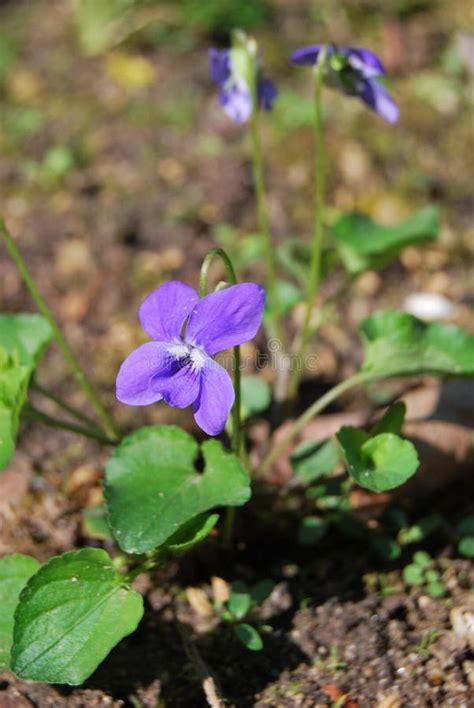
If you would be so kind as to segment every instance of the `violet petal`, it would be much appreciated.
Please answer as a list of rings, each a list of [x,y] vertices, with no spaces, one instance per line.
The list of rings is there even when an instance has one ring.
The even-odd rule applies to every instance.
[[[166,283],[149,295],[142,304],[139,311],[139,319],[144,329],[151,338],[160,341],[170,341],[179,337],[184,323],[186,319],[199,299],[197,292],[192,288],[183,282],[174,280]]]
[[[252,111],[252,98],[249,90],[245,85],[235,83],[228,88],[222,88],[219,94],[219,101],[226,114],[237,123],[244,123],[250,118]]]
[[[382,75],[386,73],[385,69],[379,57],[369,49],[349,47],[346,51],[351,66],[360,73],[363,77],[368,78]]]
[[[162,342],[150,342],[140,346],[131,353],[121,365],[116,382],[116,395],[118,400],[125,404],[139,406],[152,404],[162,399],[161,386],[162,379],[172,374],[172,367],[173,361],[170,357],[167,349],[168,345]]]
[[[163,398],[168,405],[180,408],[185,408],[192,404],[196,400],[199,395],[200,387],[200,372],[193,366],[192,362],[185,362],[177,360],[172,375],[160,381],[160,388]]]
[[[201,370],[201,386],[199,395],[194,405],[194,415],[196,422],[203,431],[212,436],[220,434],[224,428],[235,398],[232,381],[227,371],[215,361],[209,358]]]
[[[323,45],[310,45],[298,49],[291,54],[290,60],[294,63],[302,65],[312,65],[316,63],[319,53]]]
[[[271,80],[267,79],[259,79],[257,89],[259,105],[261,107],[268,111],[272,109],[273,104],[278,94],[278,91],[275,84]]]
[[[251,340],[255,335],[261,324],[265,300],[265,292],[262,287],[254,283],[242,283],[208,295],[198,302],[190,316],[185,335],[186,341],[198,344],[210,355]]]
[[[208,52],[209,62],[209,71],[211,80],[220,85],[224,83],[229,79],[231,74],[230,61],[230,54],[229,50],[219,50],[211,47]]]
[[[400,110],[394,100],[386,90],[374,79],[359,79],[356,83],[356,91],[360,98],[381,117],[390,123],[396,123],[399,117]]]

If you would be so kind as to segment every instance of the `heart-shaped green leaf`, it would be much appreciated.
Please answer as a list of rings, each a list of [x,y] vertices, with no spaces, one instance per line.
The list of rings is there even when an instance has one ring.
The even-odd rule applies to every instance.
[[[401,485],[415,473],[419,464],[417,453],[415,448],[411,442],[404,440],[392,433],[384,433],[371,437],[363,431],[354,427],[344,426],[336,436],[340,444],[349,474],[354,478],[359,485],[372,491],[379,492],[385,491]]]
[[[356,275],[368,269],[383,267],[395,259],[403,248],[428,240],[436,238],[439,231],[439,215],[436,207],[426,207],[399,224],[394,226],[386,226],[376,223],[366,215],[356,213],[346,214],[332,226],[332,234],[337,248],[347,271],[352,275]]]
[[[11,668],[17,676],[25,679],[75,685],[81,684],[95,669],[121,639],[135,630],[143,614],[143,601],[141,596],[125,583],[124,577],[116,571],[108,554],[103,550],[90,548],[72,552],[53,558],[31,577],[21,594],[15,615],[14,641],[11,653]]]
[[[34,558],[20,554],[16,554],[0,558],[0,670],[9,668],[10,662],[10,651],[13,638],[14,616],[20,594],[29,578],[37,571],[40,565]]]
[[[250,499],[250,484],[248,475],[235,455],[225,452],[220,443],[214,439],[204,442],[201,448],[205,463],[203,474],[197,471],[195,465],[199,449],[194,439],[182,430],[174,426],[154,426],[142,429],[126,437],[116,449],[106,467],[105,494],[111,527],[121,548],[130,553],[142,553],[150,551],[162,544],[184,524],[200,514],[218,506],[240,506]]]
[[[377,378],[402,375],[412,375],[423,374],[465,376],[474,375],[474,337],[457,326],[436,323],[426,324],[411,315],[395,310],[387,310],[374,313],[362,322],[360,329],[364,343],[365,355],[362,371],[372,378]]]

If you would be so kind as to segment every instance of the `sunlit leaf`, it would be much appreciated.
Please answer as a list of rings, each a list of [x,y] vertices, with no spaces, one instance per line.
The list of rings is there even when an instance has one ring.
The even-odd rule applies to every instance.
[[[126,437],[116,449],[106,467],[105,494],[111,527],[121,548],[130,553],[145,553],[164,543],[184,524],[202,513],[219,506],[240,506],[250,498],[250,487],[249,478],[239,459],[231,453],[225,452],[220,442],[209,439],[200,446],[204,460],[204,472],[198,472],[195,466],[199,450],[197,443],[191,436],[175,426],[155,426],[142,429]]]
[[[395,310],[387,310],[374,313],[362,322],[360,329],[364,344],[365,354],[362,371],[375,378],[403,375],[429,374],[438,375],[466,376],[474,375],[474,337],[455,325],[445,325],[438,323],[426,324],[411,315]]]
[[[344,426],[336,436],[340,444],[348,472],[356,481],[359,485],[372,491],[379,492],[385,491],[401,485],[415,473],[419,464],[417,453],[412,443],[391,433],[384,433],[371,437],[363,431],[354,427]]]
[[[0,347],[10,354],[17,353],[19,362],[26,365],[35,365],[39,360],[45,348],[51,339],[52,335],[51,327],[42,315],[21,313],[22,314],[0,314]]]
[[[422,585],[424,581],[424,575],[422,567],[416,564],[408,564],[403,570],[403,576],[406,583],[410,585]]]
[[[109,556],[104,550],[89,548],[70,552],[52,559],[31,577],[23,591],[15,614],[14,641],[11,653],[11,668],[18,677],[31,680],[77,685],[82,683],[95,669],[121,639],[135,630],[143,614],[143,601],[141,596],[126,584],[124,577],[116,571]]]
[[[27,397],[28,386],[32,374],[44,350],[52,335],[51,329],[47,321],[42,316],[25,314],[14,315],[0,314],[0,470],[4,468],[13,454],[15,447],[15,441],[18,430],[20,414]]]
[[[402,248],[428,240],[436,238],[439,231],[439,216],[437,207],[426,207],[399,224],[394,226],[385,226],[374,222],[370,217],[358,213],[346,214],[332,226],[332,233],[336,247],[348,272],[352,275],[357,275],[365,270],[381,267],[389,263],[396,258]]]

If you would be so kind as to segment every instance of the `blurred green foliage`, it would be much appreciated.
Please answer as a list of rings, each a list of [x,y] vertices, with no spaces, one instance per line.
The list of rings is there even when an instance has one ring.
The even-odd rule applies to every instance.
[[[226,35],[236,27],[251,29],[269,22],[271,18],[271,4],[265,0],[208,0],[204,2],[197,0],[179,0],[175,2],[156,0],[75,0],[76,26],[80,44],[84,53],[90,55],[98,54],[119,44],[132,34],[143,32],[147,40],[159,44],[175,40],[177,28],[182,35],[183,28],[193,33],[203,33],[217,35]]]
[[[18,56],[18,45],[15,38],[8,34],[0,30],[0,87],[2,85],[8,76],[11,69],[15,64]]]
[[[206,32],[212,32],[227,33],[237,27],[244,29],[250,29],[268,22],[271,17],[271,8],[269,3],[264,0],[207,0],[203,2],[199,0],[178,0],[181,7],[183,20],[190,25]]]

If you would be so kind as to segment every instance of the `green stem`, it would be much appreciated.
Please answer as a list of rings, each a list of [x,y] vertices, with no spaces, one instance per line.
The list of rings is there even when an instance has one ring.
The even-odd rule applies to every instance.
[[[263,460],[259,468],[259,476],[263,475],[269,470],[271,466],[286,450],[290,444],[312,418],[316,416],[341,395],[351,388],[364,382],[369,379],[368,375],[360,372],[348,379],[339,383],[328,391],[320,398],[315,401],[305,412],[298,417],[280,440],[269,452]]]
[[[44,387],[35,380],[33,380],[31,384],[31,388],[46,398],[54,402],[59,407],[77,419],[84,423],[89,427],[93,429],[96,428],[96,424],[94,420],[72,406],[48,389]],[[100,432],[98,428],[98,432]]]
[[[103,444],[112,445],[117,445],[117,440],[106,437],[101,431],[88,428],[66,421],[54,418],[43,412],[37,409],[31,403],[26,403],[22,411],[22,415],[31,419],[39,422],[49,427],[64,429],[85,437],[95,440]]]
[[[320,51],[314,72],[314,134],[315,152],[314,157],[315,179],[315,190],[313,224],[313,234],[310,261],[310,269],[305,314],[298,345],[297,360],[301,362],[301,366],[296,366],[293,371],[289,386],[289,399],[294,399],[297,393],[304,368],[302,362],[306,347],[311,334],[311,316],[320,284],[321,276],[321,260],[323,240],[325,197],[325,158],[323,134],[323,127],[322,104],[321,98],[323,81],[324,67],[326,56],[326,49],[324,46]]]
[[[66,340],[51,310],[39,290],[37,285],[24,260],[13,238],[0,218],[0,234],[3,238],[8,251],[23,279],[40,312],[50,324],[55,339],[63,355],[70,367],[76,380],[81,387],[100,418],[108,434],[112,437],[119,439],[120,435],[111,416],[101,402],[93,385]]]
[[[274,333],[280,340],[283,346],[285,336],[281,316],[277,287],[275,250],[272,244],[269,219],[267,207],[262,151],[259,126],[258,72],[257,60],[254,56],[251,76],[252,102],[253,106],[250,123],[253,177],[255,193],[258,224],[259,230],[263,238],[263,242],[266,272],[266,288],[268,293],[269,307],[269,312]]]
[[[234,382],[235,398],[232,410],[232,449],[235,455],[242,458],[242,437],[241,414],[241,381],[240,368],[241,364],[240,351],[240,345],[233,348],[234,356]],[[226,252],[220,248],[214,248],[206,255],[201,268],[199,284],[199,293],[202,298],[207,294],[209,271],[212,264],[216,258],[220,258],[224,264],[227,274],[228,281],[235,285],[238,281],[231,261]],[[228,507],[226,513],[224,525],[223,539],[224,543],[229,543],[232,535],[235,519],[235,507]]]
[[[166,553],[166,549],[163,550],[159,549],[146,556],[144,560],[139,562],[136,566],[132,567],[125,576],[126,582],[131,583],[140,575],[162,564]]]

